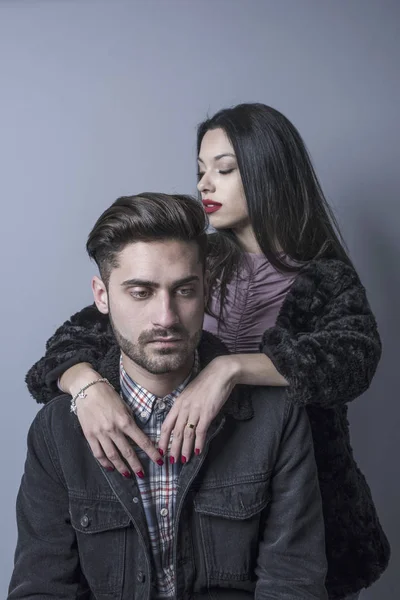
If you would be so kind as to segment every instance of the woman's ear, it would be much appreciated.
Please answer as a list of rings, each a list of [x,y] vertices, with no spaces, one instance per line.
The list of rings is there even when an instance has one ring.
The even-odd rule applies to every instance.
[[[104,283],[98,276],[94,276],[92,280],[92,290],[94,298],[95,303],[99,311],[104,314],[108,314],[109,310],[108,301],[108,293],[106,287]]]

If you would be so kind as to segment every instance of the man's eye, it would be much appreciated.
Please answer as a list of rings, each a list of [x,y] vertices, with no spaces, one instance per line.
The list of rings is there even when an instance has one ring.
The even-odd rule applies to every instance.
[[[185,296],[189,296],[195,293],[195,290],[192,288],[180,288],[178,291],[179,294]]]
[[[131,296],[137,299],[146,299],[149,295],[149,291],[145,290],[135,290],[131,291]]]

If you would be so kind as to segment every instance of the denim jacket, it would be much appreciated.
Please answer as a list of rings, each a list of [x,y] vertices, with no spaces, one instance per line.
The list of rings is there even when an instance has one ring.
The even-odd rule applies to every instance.
[[[294,405],[281,388],[255,388],[234,391],[224,410],[214,421],[209,430],[205,450],[182,467],[178,488],[175,521],[174,559],[175,567],[175,598],[180,599],[190,598],[292,600],[326,600],[325,582],[326,570],[324,527],[319,488],[309,423],[304,408]],[[135,477],[126,480],[117,472],[106,472],[93,457],[76,418],[70,412],[70,397],[63,395],[47,403],[37,415],[29,431],[27,460],[17,502],[18,540],[8,599],[149,600],[155,596],[154,573],[145,516]]]

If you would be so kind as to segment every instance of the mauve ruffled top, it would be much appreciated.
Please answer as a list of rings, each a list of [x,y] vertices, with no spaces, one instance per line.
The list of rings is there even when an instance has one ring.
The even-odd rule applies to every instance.
[[[206,314],[204,321],[204,329],[219,337],[232,353],[256,353],[260,351],[259,347],[263,333],[275,324],[280,308],[296,276],[296,273],[281,273],[275,269],[263,255],[246,253],[246,260],[238,275],[227,287],[227,293],[222,314],[224,321],[218,328],[218,322],[216,318]],[[214,297],[211,303],[212,311],[218,316],[220,308],[218,299]]]

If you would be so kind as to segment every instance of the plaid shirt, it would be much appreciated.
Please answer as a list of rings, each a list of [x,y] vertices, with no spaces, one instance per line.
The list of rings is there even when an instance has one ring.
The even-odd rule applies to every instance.
[[[172,465],[167,459],[162,467],[153,463],[140,448],[135,447],[135,451],[144,468],[145,475],[143,479],[137,478],[147,522],[156,573],[157,598],[174,598],[174,586],[173,548],[175,505],[178,479],[182,465],[178,462]],[[199,360],[197,351],[192,371],[185,381],[169,394],[163,398],[159,398],[140,386],[131,379],[124,369],[121,356],[120,363],[120,373],[121,395],[130,408],[138,425],[154,443],[158,443],[161,433],[161,427],[175,400],[192,378],[199,373]]]

